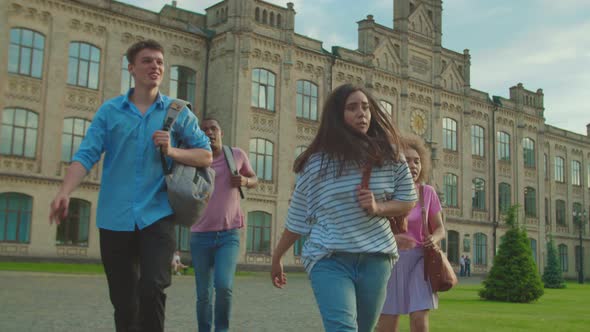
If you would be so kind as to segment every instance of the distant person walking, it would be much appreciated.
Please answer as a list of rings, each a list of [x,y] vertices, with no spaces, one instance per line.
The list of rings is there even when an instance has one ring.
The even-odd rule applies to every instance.
[[[465,273],[467,277],[470,277],[471,275],[471,261],[468,255],[467,257],[466,255],[465,260]]]
[[[213,325],[216,332],[228,331],[232,305],[232,296],[234,276],[238,259],[240,243],[240,230],[244,224],[244,216],[240,207],[240,188],[254,188],[257,184],[257,178],[246,154],[242,149],[235,147],[231,148],[222,146],[223,132],[218,121],[214,119],[206,119],[202,121],[201,128],[210,140],[213,153],[213,162],[211,166],[216,171],[215,182],[215,188],[204,213],[199,222],[191,228],[191,247],[192,259],[195,270],[196,294],[197,298],[196,307],[197,324],[199,332],[211,332]],[[215,288],[215,301],[213,301],[213,288]],[[235,174],[231,170],[229,165],[235,168]]]
[[[466,272],[465,265],[465,257],[463,254],[460,258],[460,276],[465,276],[465,270]]]
[[[212,159],[208,139],[199,128],[197,119],[188,108],[183,108],[170,132],[161,130],[171,99],[160,93],[159,88],[164,76],[164,48],[157,42],[150,39],[133,44],[127,51],[128,69],[135,81],[135,88],[130,89],[126,94],[107,101],[97,111],[85,136],[67,171],[62,185],[50,206],[50,222],[58,223],[67,217],[70,196],[104,153],[104,159],[97,211],[97,225],[99,229],[101,258],[105,269],[111,301],[113,305],[116,331],[164,331],[165,307],[166,297],[164,290],[171,282],[170,264],[175,246],[174,226],[171,219],[173,212],[168,202],[164,177],[160,156],[161,152],[174,161],[193,166],[209,166]],[[180,139],[188,149],[176,148]]]

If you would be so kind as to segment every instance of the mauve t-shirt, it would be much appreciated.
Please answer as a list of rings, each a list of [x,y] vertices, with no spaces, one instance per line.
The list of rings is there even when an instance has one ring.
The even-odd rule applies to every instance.
[[[215,187],[210,199],[207,207],[198,223],[191,227],[191,232],[204,232],[228,230],[243,227],[243,222],[244,216],[240,206],[240,195],[237,188],[231,186],[231,174],[223,153],[214,158],[211,167],[216,171],[215,180]],[[239,148],[232,147],[236,168],[241,175],[254,174],[248,158],[245,152]]]
[[[407,235],[411,236],[417,243],[417,247],[421,247],[424,240],[422,232],[423,225],[421,213],[421,206],[419,200],[408,216],[408,228]],[[439,212],[442,208],[438,197],[433,187],[429,185],[422,185],[424,188],[423,192],[424,198],[424,204],[426,207],[427,221],[432,216]],[[417,193],[420,193],[419,185],[416,189]]]

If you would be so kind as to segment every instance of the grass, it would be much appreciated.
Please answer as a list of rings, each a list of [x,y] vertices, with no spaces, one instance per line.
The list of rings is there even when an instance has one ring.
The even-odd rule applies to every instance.
[[[590,297],[590,284],[581,285],[570,281],[565,289],[545,289],[545,294],[536,302],[528,304],[497,302],[480,300],[477,292],[482,285],[460,285],[448,292],[440,293],[439,309],[431,312],[430,317],[430,331],[475,332],[532,331],[536,332],[549,331],[586,331],[590,325],[590,316],[587,311]],[[0,270],[41,272],[50,273],[94,274],[104,274],[102,265],[98,264],[40,263],[16,262],[0,262]],[[266,277],[266,273],[256,272],[240,271],[235,274],[243,277],[247,276]],[[409,331],[408,315],[400,318],[400,331]],[[194,274],[192,267],[186,274]]]

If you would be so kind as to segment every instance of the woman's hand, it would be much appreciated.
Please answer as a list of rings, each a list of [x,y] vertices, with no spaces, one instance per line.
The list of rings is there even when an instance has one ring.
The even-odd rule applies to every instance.
[[[273,260],[271,267],[271,280],[273,284],[276,288],[281,288],[281,289],[286,285],[287,281],[286,275],[283,271],[283,266],[281,261],[280,259],[278,260]]]
[[[428,248],[432,248],[436,246],[436,242],[435,242],[433,237],[432,235],[428,235],[424,240],[423,245],[423,247]]]
[[[364,209],[370,214],[374,215],[378,215],[380,210],[380,206],[375,200],[374,194],[371,190],[367,189],[361,189],[359,185],[357,188],[358,190],[357,195],[360,206]]]

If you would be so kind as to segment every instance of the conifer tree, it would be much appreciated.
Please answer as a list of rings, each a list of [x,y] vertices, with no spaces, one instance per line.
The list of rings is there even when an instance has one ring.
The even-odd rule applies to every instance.
[[[517,302],[526,303],[534,301],[541,297],[544,292],[542,283],[535,264],[527,235],[525,229],[518,226],[517,214],[519,206],[515,205],[510,208],[507,214],[506,221],[509,228],[502,239],[498,253],[494,258],[492,269],[483,283],[485,287],[479,291],[480,297],[489,300],[494,300],[508,302]]]
[[[550,239],[547,244],[547,265],[544,269],[543,277],[544,287],[547,288],[565,288],[566,286],[563,276],[558,257],[556,248],[555,247],[552,236],[550,236]]]

